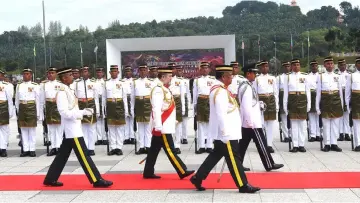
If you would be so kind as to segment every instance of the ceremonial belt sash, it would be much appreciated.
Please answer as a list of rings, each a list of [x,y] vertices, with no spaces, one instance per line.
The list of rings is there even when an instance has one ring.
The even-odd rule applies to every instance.
[[[175,103],[176,102],[172,101],[168,109],[163,112],[162,111],[161,120],[162,124],[164,124],[164,123],[169,117],[174,110],[175,108]],[[161,131],[156,131],[155,128],[153,128],[152,133],[155,136],[162,136],[162,135]],[[153,118],[153,113],[152,116]]]

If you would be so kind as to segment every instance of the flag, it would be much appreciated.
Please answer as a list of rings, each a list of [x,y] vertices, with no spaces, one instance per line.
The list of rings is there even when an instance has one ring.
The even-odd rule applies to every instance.
[[[81,55],[83,53],[81,41],[80,43]]]
[[[94,49],[94,53],[96,53],[98,49],[98,48],[97,44],[96,47]]]
[[[292,33],[291,36],[291,44],[290,45],[292,49],[293,47],[293,42]]]
[[[34,51],[34,56],[36,56],[36,47],[34,43],[33,53]]]
[[[243,51],[245,47],[243,39],[242,42],[241,48]]]

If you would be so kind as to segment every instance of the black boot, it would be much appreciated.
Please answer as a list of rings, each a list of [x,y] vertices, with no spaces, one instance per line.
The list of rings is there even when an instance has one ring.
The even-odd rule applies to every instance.
[[[337,140],[338,141],[344,141],[344,134],[342,132]]]
[[[52,149],[51,150],[47,155],[48,156],[52,156],[56,155],[56,149],[54,148]]]
[[[305,151],[306,153],[306,149],[302,146],[300,146],[299,149],[299,151],[304,153]]]
[[[267,147],[267,148],[269,152],[270,153],[274,153],[274,149],[270,146]]]
[[[246,184],[239,188],[239,192],[242,193],[254,193],[260,190],[260,188],[251,186],[250,184]]]
[[[316,138],[314,137],[312,137],[307,141],[311,142],[315,142],[316,140]]]
[[[290,151],[290,152],[295,153],[299,151],[299,148],[297,147],[293,147]]]
[[[190,178],[190,182],[195,186],[198,191],[203,191],[207,189],[203,187],[202,184],[202,180],[197,178],[195,174],[194,176],[193,176]]]
[[[110,186],[114,184],[113,183],[112,181],[109,181],[102,179],[98,180],[97,182],[93,183],[93,187],[98,188],[105,188]]]
[[[341,152],[343,150],[340,148],[336,145],[331,145],[331,151]]]
[[[325,145],[323,149],[322,150],[322,151],[327,152],[331,151],[330,150],[330,145]]]
[[[345,141],[351,141],[351,139],[349,135],[350,134],[345,134]]]

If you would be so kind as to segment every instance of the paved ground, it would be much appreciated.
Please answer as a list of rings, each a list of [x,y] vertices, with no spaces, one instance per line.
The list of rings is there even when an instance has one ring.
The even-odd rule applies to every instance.
[[[246,195],[237,193],[236,190],[209,190],[201,193],[191,190],[134,191],[0,191],[0,202],[23,202],[27,201],[36,202],[152,202],[263,202],[360,202],[360,189],[349,188],[347,189],[322,189],[280,190],[262,190],[259,194]],[[307,153],[301,153],[293,154],[288,152],[288,145],[280,142],[277,136],[273,148],[277,151],[273,155],[275,162],[285,164],[285,167],[279,171],[360,171],[360,154],[350,151],[351,146],[349,142],[342,142],[338,145],[343,148],[343,152],[339,153],[333,152],[326,153],[319,151],[319,143],[306,143]],[[17,145],[18,140],[16,139],[17,131],[16,124],[13,119],[10,126],[12,134],[10,138],[9,152],[9,157],[0,159],[0,175],[27,174],[45,174],[53,158],[45,155],[45,148],[42,139],[42,128],[40,124],[37,130],[38,135],[37,140],[37,157],[33,158],[19,158],[20,149]],[[121,156],[106,156],[106,146],[97,146],[96,154],[93,158],[101,173],[139,173],[143,170],[143,166],[137,163],[146,156],[142,155],[134,155],[134,150],[133,145],[125,145],[123,149],[125,155]],[[190,141],[188,145],[182,145],[182,152],[181,157],[190,169],[197,169],[207,155],[194,155],[193,140],[192,122],[189,122],[189,127]],[[244,165],[251,168],[253,172],[263,172],[264,170],[257,152],[253,143],[251,143]],[[158,173],[175,172],[163,152],[159,156],[156,167]],[[64,170],[64,174],[84,174],[74,155],[73,154]],[[213,171],[215,172],[221,170],[222,160]]]

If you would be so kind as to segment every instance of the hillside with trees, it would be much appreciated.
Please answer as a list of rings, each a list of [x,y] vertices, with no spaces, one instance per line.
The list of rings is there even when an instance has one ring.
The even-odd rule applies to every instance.
[[[355,7],[345,1],[340,4],[340,11],[333,7],[325,5],[318,9],[312,10],[305,14],[301,12],[301,8],[272,2],[242,1],[235,5],[224,8],[222,18],[200,17],[158,22],[154,20],[142,24],[134,23],[124,25],[118,20],[111,22],[107,28],[98,27],[93,33],[85,26],[81,24],[77,30],[71,30],[63,25],[59,21],[51,22],[47,27],[46,39],[47,43],[47,64],[54,66],[81,66],[80,47],[81,42],[83,53],[83,63],[94,67],[95,63],[94,47],[98,46],[98,66],[106,66],[106,51],[105,40],[111,38],[134,38],[157,37],[202,35],[236,34],[237,60],[242,62],[242,51],[241,47],[243,38],[245,47],[244,52],[246,63],[258,60],[259,45],[262,59],[269,59],[274,57],[276,44],[276,56],[278,60],[290,60],[291,56],[299,58],[306,58],[308,54],[308,35],[310,40],[310,59],[327,56],[331,52],[360,52],[360,12],[359,7]],[[36,59],[38,74],[44,70],[44,55],[42,25],[39,23],[32,27],[20,26],[17,31],[4,32],[0,37],[0,68],[10,72],[15,72],[21,68],[34,66],[34,45],[36,49]],[[291,37],[293,46],[291,50]],[[338,20],[341,15],[343,20]]]

